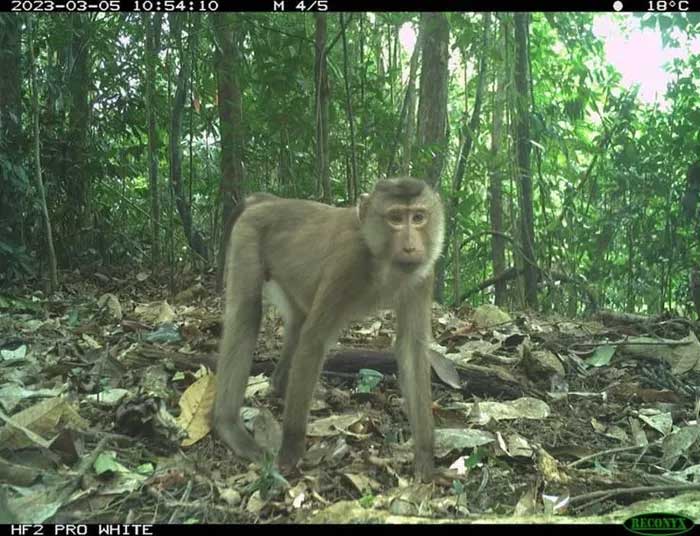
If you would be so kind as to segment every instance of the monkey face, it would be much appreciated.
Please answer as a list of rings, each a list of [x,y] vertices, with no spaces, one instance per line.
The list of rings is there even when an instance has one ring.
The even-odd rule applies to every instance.
[[[408,178],[379,180],[376,190],[370,195],[364,194],[360,199],[358,211],[365,241],[374,255],[388,261],[393,266],[406,273],[423,272],[427,273],[441,253],[444,230],[444,218],[442,205],[438,196],[425,182]]]
[[[390,255],[393,263],[403,271],[409,272],[414,270],[426,261],[426,254],[429,244],[426,234],[429,216],[427,209],[420,205],[394,205],[388,207],[384,215],[384,221],[391,236],[390,245]]]

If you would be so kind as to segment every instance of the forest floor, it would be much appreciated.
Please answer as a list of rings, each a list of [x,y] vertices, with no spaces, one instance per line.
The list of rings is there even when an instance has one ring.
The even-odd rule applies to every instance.
[[[419,519],[468,521],[533,515],[602,516],[636,501],[700,490],[700,327],[697,322],[668,315],[645,317],[605,312],[586,320],[525,314],[510,315],[492,306],[456,311],[434,307],[433,390],[438,476],[431,485],[412,482],[412,448],[390,348],[394,329],[393,313],[382,311],[347,328],[328,360],[314,398],[307,436],[307,452],[299,473],[283,478],[273,465],[239,462],[211,432],[209,420],[216,381],[212,373],[221,326],[221,302],[210,279],[180,276],[180,292],[172,293],[153,273],[66,274],[61,291],[51,297],[24,287],[0,295],[0,446],[0,522],[195,523],[413,521]],[[268,380],[281,346],[283,327],[274,309],[266,310],[243,413],[258,442],[272,449],[279,445],[282,404],[271,394]]]

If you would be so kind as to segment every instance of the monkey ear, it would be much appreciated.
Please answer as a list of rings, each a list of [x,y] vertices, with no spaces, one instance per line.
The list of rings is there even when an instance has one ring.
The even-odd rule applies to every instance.
[[[369,200],[370,195],[366,193],[362,193],[359,197],[357,205],[357,213],[359,221],[363,221],[367,211]]]

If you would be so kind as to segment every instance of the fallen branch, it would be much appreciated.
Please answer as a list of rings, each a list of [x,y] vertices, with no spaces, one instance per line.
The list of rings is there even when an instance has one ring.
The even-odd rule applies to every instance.
[[[594,317],[604,323],[630,324],[639,323],[655,323],[666,319],[665,315],[657,315],[649,316],[629,313],[617,312],[606,310],[602,310]]]
[[[693,491],[700,491],[700,484],[682,484],[673,484],[653,486],[643,486],[624,488],[616,488],[582,494],[571,498],[570,501],[571,506],[577,503],[581,503],[602,497],[610,497],[622,495],[635,495],[668,492]]]
[[[589,460],[600,457],[605,455],[628,451],[648,447],[648,445],[634,445],[636,446],[631,446],[614,448],[597,452],[587,456],[585,456],[575,461],[568,464],[566,468],[572,468],[577,466]]]

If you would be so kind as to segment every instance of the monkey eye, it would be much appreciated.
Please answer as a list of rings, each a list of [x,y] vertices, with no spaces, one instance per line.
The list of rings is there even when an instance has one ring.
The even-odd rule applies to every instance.
[[[422,212],[417,212],[413,214],[412,218],[412,222],[415,224],[421,224],[425,222],[426,221],[426,217],[424,213]]]
[[[387,216],[387,218],[390,224],[396,225],[400,225],[403,221],[403,214],[399,211],[391,211]]]

